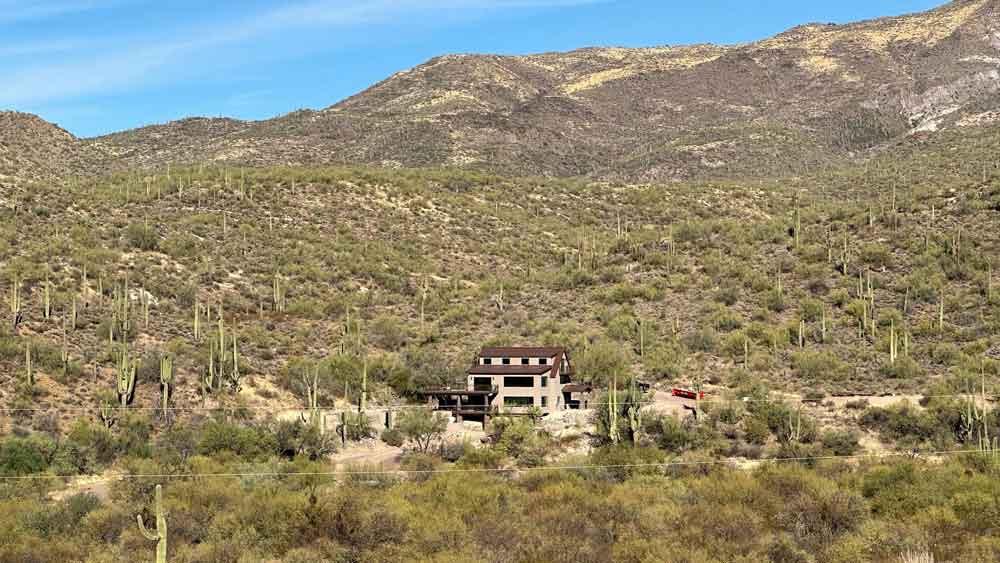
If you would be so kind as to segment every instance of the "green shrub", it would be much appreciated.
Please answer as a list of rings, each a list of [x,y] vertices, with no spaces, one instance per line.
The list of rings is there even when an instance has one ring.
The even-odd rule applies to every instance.
[[[831,430],[823,433],[820,438],[820,443],[834,455],[841,456],[848,456],[853,455],[860,449],[859,438],[855,432],[851,431],[835,431]]]
[[[405,442],[405,438],[402,432],[397,428],[386,428],[381,435],[381,440],[388,445],[395,447],[402,447]]]
[[[139,250],[150,251],[154,251],[158,249],[159,245],[159,237],[155,229],[147,224],[139,223],[130,223],[126,229],[125,234],[126,241],[131,248]]]
[[[797,376],[809,381],[840,381],[846,376],[848,369],[847,365],[836,357],[827,352],[807,350],[794,353],[792,357],[792,364]]]

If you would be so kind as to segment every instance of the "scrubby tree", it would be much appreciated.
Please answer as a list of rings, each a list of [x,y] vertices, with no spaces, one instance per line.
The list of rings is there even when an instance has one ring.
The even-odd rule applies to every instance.
[[[397,428],[407,442],[413,443],[420,452],[426,453],[429,449],[433,442],[440,439],[447,429],[448,420],[444,415],[423,409],[409,409],[400,414],[397,420]]]

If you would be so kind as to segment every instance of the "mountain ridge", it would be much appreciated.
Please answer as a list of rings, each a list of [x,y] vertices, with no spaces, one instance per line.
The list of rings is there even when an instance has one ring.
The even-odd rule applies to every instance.
[[[997,0],[959,0],[926,12],[841,24],[807,23],[757,42],[723,46],[707,44],[634,48],[590,47],[564,52],[523,55],[445,54],[390,76],[367,89],[321,110],[304,109],[261,121],[195,117],[75,141],[88,165],[74,170],[144,168],[203,163],[243,166],[361,164],[394,167],[457,167],[519,175],[584,176],[659,181],[699,177],[795,173],[848,160],[872,148],[911,134],[995,122],[1000,104],[1000,13]],[[36,176],[63,171],[62,167],[40,166]]]

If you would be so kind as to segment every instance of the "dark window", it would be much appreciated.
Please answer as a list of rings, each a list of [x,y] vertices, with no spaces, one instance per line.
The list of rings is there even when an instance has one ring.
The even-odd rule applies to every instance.
[[[491,365],[492,363],[492,359],[490,358],[484,358],[483,360],[483,364],[486,365]]]
[[[541,407],[543,408],[547,407],[547,397],[543,397],[545,396],[541,397]]]
[[[528,358],[522,358],[521,360],[521,364],[524,365],[529,365],[530,361],[530,359]]]
[[[525,377],[521,376],[504,377],[504,386],[508,387],[527,388],[534,387],[534,378],[529,376]]]
[[[564,375],[560,375],[560,384],[566,384],[570,383],[571,379],[569,375],[563,374]]]
[[[474,377],[474,391],[490,391],[492,388],[492,378],[488,377]]]
[[[548,358],[540,358],[539,361],[539,365],[548,365]]]
[[[502,360],[502,364],[507,365],[509,365],[511,362],[510,358],[503,358]]]
[[[533,406],[534,402],[532,397],[504,397],[504,406],[514,406],[516,407]]]
[[[548,377],[544,375],[542,376],[541,377],[541,387],[547,387],[547,385]]]

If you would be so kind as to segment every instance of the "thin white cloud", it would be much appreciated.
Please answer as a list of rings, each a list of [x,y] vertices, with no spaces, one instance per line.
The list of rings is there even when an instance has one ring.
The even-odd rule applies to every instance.
[[[0,24],[31,20],[42,20],[58,16],[86,11],[107,6],[110,2],[98,0],[44,0],[40,1],[32,0],[0,0]]]
[[[475,14],[494,10],[578,6],[607,0],[307,0],[249,15],[224,24],[204,25],[184,31],[137,40],[133,38],[102,42],[104,48],[91,49],[75,60],[54,60],[46,64],[33,61],[30,66],[6,65],[0,97],[0,107],[14,107],[70,100],[81,96],[108,93],[169,80],[168,74],[195,72],[200,62],[198,55],[222,47],[308,27],[338,27],[386,22],[435,13]],[[115,0],[59,1],[49,8],[48,15],[106,5]],[[17,17],[42,17],[42,11],[31,12],[30,3],[13,0],[0,0],[0,7],[13,6]],[[59,45],[38,43],[36,52],[49,48],[58,52]],[[23,49],[30,52],[33,46],[27,45]]]
[[[82,40],[67,40],[56,40],[4,45],[0,45],[0,57],[19,57],[58,53],[62,53],[82,50],[94,46],[93,42]]]

